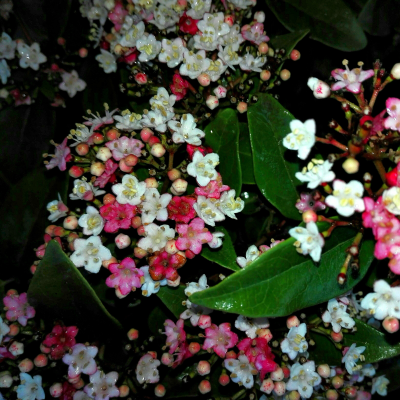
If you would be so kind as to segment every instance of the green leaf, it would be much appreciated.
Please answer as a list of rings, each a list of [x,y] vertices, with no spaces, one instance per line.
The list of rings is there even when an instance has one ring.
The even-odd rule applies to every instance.
[[[235,189],[237,195],[240,193],[242,184],[242,177],[239,153],[239,125],[237,115],[235,111],[229,108],[220,112],[215,119],[204,129],[205,133],[205,140],[207,145],[212,147],[213,151],[219,155],[220,161],[219,168],[224,184],[228,185],[233,189]]]
[[[254,175],[253,158],[251,147],[248,124],[244,123],[239,123],[240,136],[239,137],[239,152],[243,184],[256,184]]]
[[[299,164],[296,152],[285,149],[282,144],[282,140],[290,131],[289,123],[295,118],[270,95],[264,94],[259,97],[258,102],[249,108],[248,117],[251,143],[253,154],[253,158],[255,179],[260,190],[270,203],[271,203],[286,217],[299,220],[301,218],[299,213],[295,206],[298,195],[296,188],[296,182],[295,173],[300,170]],[[295,161],[288,160],[289,157]]]
[[[185,288],[185,285],[181,285],[176,288],[168,287],[170,286],[165,286],[161,287],[157,295],[166,306],[174,315],[177,319],[182,312],[186,310],[186,307],[182,305],[182,302],[186,300],[187,298],[184,292]]]
[[[308,351],[310,354],[309,359],[312,359],[317,364],[341,365],[342,354],[339,349],[337,349],[330,339],[324,335],[313,332],[309,332],[310,336],[314,340],[315,344],[314,346],[309,346]]]
[[[285,316],[307,307],[321,303],[345,293],[357,284],[367,272],[369,266],[373,259],[374,242],[370,239],[363,242],[360,251],[360,272],[356,278],[349,276],[344,286],[338,286],[337,277],[340,267],[345,258],[345,251],[351,244],[353,240],[354,230],[347,228],[335,230],[331,236],[326,242],[320,263],[316,266],[309,256],[305,257],[297,253],[293,246],[295,239],[291,238],[277,245],[263,254],[246,268],[231,275],[215,286],[200,292],[195,293],[190,297],[190,301],[210,308],[244,315],[250,317],[260,317],[267,316],[272,317]]]
[[[260,211],[260,204],[259,197],[257,193],[251,192],[242,192],[241,197],[244,202],[244,207],[242,211],[242,213],[246,215],[250,215],[254,214],[259,211]]]
[[[222,227],[218,227],[217,230],[224,233],[223,243],[221,247],[216,249],[212,249],[206,246],[202,249],[201,255],[208,260],[216,263],[226,268],[230,269],[234,271],[239,271],[241,268],[237,265],[236,260],[236,253],[229,233],[226,229]]]
[[[28,297],[29,303],[35,307],[43,318],[56,319],[61,319],[66,325],[77,325],[81,331],[86,329],[99,335],[107,335],[107,332],[123,333],[122,326],[107,310],[101,302],[94,291],[56,241],[50,241],[46,249],[45,255],[36,270],[28,290]],[[103,328],[107,325],[107,329]]]
[[[55,96],[55,92],[54,85],[49,82],[48,80],[44,79],[43,79],[42,83],[39,89],[42,93],[49,101],[53,101]]]
[[[357,331],[353,334],[345,334],[344,337],[343,344],[350,347],[354,342],[357,346],[365,346],[366,350],[362,353],[365,358],[365,363],[374,363],[386,359],[394,357],[400,354],[400,345],[397,338],[390,334],[381,332],[369,325],[355,318]]]
[[[312,0],[266,0],[268,5],[280,22],[291,32],[309,29],[311,33],[311,38],[319,41],[333,48],[344,51],[357,51],[363,49],[367,44],[367,39],[362,29],[353,13],[343,0],[332,0],[328,1]]]
[[[159,329],[163,329],[163,325],[166,319],[170,318],[169,317],[163,310],[161,307],[154,307],[150,312],[148,319],[148,327],[152,334],[157,335],[159,331]]]

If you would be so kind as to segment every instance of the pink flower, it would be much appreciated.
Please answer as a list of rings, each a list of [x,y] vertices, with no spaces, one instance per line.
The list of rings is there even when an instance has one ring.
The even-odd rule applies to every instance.
[[[316,212],[320,210],[324,210],[327,206],[322,202],[316,199],[321,197],[319,195],[315,196],[315,194],[311,193],[301,193],[300,198],[301,196],[300,200],[297,201],[295,205],[298,210],[302,212],[306,211],[311,210]]]
[[[211,148],[211,147],[198,146],[187,144],[186,150],[188,154],[190,160],[192,160],[193,156],[196,151],[200,151],[203,156],[205,156],[209,153],[212,153],[213,151]]]
[[[186,12],[184,12],[179,21],[179,28],[182,32],[192,34],[190,35],[194,35],[197,33],[198,29],[197,25],[198,21],[186,15]]]
[[[46,164],[46,168],[49,170],[53,168],[58,167],[61,171],[65,171],[66,169],[66,162],[70,161],[72,157],[70,153],[70,149],[67,145],[67,138],[65,138],[63,142],[59,145],[55,145],[55,155],[50,156],[53,158]]]
[[[192,205],[196,202],[196,198],[192,196],[182,196],[184,197],[174,196],[171,200],[167,207],[168,213],[168,218],[177,222],[187,223],[195,217],[196,213]]]
[[[400,176],[399,178],[400,163],[398,163],[396,167],[391,171],[387,173],[386,174],[386,180],[387,185],[392,186],[399,186],[400,188]]]
[[[15,359],[16,357],[9,351],[7,347],[1,346],[0,349],[0,360],[1,362],[2,358],[6,358]]]
[[[73,385],[66,381],[65,381],[62,386],[62,394],[60,398],[62,400],[73,400],[73,397],[76,391],[76,390]]]
[[[124,21],[126,15],[128,15],[128,11],[123,7],[122,1],[116,1],[114,8],[109,12],[108,17],[114,24],[115,28],[116,31],[119,32],[121,28]]]
[[[185,342],[186,338],[186,334],[184,330],[184,319],[179,319],[176,324],[171,320],[167,319],[164,324],[165,328],[165,333],[167,336],[166,342],[166,346],[170,347],[169,353],[172,354]]]
[[[336,69],[331,72],[332,76],[338,81],[332,85],[331,89],[334,91],[344,88],[353,93],[356,94],[360,93],[361,89],[361,82],[374,76],[374,69],[366,70],[367,71],[362,70],[362,63],[359,63],[359,68],[355,68],[350,71],[348,67],[348,61],[344,59],[343,64],[346,68],[345,70],[341,69]]]
[[[263,253],[271,249],[280,243],[284,241],[283,239],[281,240],[277,240],[271,239],[271,243],[270,246],[266,245],[262,245],[258,247],[262,254]]]
[[[171,281],[174,281],[179,278],[179,276],[176,270],[183,266],[186,262],[186,258],[183,254],[179,252],[174,254],[170,254],[165,250],[163,251],[157,251],[153,255],[149,257],[149,273],[153,280],[157,281],[162,280],[166,278]]]
[[[172,368],[174,368],[178,367],[181,363],[188,358],[192,357],[194,355],[189,351],[189,347],[186,341],[182,342],[177,350],[177,352],[175,353],[177,356],[173,364],[172,363]]]
[[[50,358],[54,360],[61,359],[67,351],[73,347],[76,343],[75,337],[78,332],[77,326],[64,327],[66,326],[57,325],[53,327],[52,332],[48,334],[43,342],[43,346],[50,348]]]
[[[174,74],[173,77],[173,82],[170,86],[170,88],[173,94],[176,95],[176,101],[178,101],[185,97],[187,92],[187,88],[189,87],[189,82],[184,79],[178,74]]]
[[[105,205],[100,208],[100,214],[106,221],[104,228],[105,231],[109,233],[114,233],[121,229],[129,229],[131,225],[131,220],[135,215],[137,210],[136,206],[134,206],[127,204],[119,204],[116,200],[113,204],[109,204]]]
[[[6,310],[7,310],[6,315],[7,320],[12,321],[17,321],[23,326],[27,326],[27,320],[33,318],[35,315],[35,310],[27,301],[27,293],[21,293],[20,295],[16,294],[12,294],[7,296],[3,298],[3,302]]]
[[[241,29],[241,33],[243,38],[257,45],[257,46],[261,44],[263,42],[267,42],[269,41],[269,37],[265,35],[263,23],[258,23],[258,22],[251,25],[253,26],[248,25],[244,25]]]
[[[114,174],[118,167],[118,164],[114,162],[110,159],[106,161],[105,166],[106,168],[102,175],[95,180],[94,185],[94,186],[98,186],[103,189],[108,182],[113,183],[116,179],[115,174]]]
[[[117,162],[129,155],[132,154],[138,157],[141,155],[141,150],[145,145],[139,140],[123,136],[116,140],[111,141],[105,144],[112,152],[113,157]]]
[[[218,326],[213,323],[210,328],[205,328],[206,338],[203,345],[203,349],[206,350],[212,348],[216,354],[222,358],[224,358],[228,349],[234,347],[238,341],[238,337],[235,333],[231,332],[231,323],[223,323]]]
[[[15,101],[15,106],[26,105],[30,105],[31,103],[31,98],[26,92],[22,92],[18,89],[14,89],[9,92],[11,94]]]
[[[176,247],[180,250],[191,250],[194,254],[198,254],[201,252],[203,244],[213,241],[213,235],[204,227],[205,225],[204,221],[200,218],[195,218],[189,225],[183,224],[177,224],[176,229],[179,234],[179,237],[176,242]]]
[[[230,190],[230,187],[226,185],[223,185],[222,178],[220,174],[218,173],[217,179],[213,181],[210,181],[208,185],[195,188],[195,193],[199,196],[204,196],[208,198],[214,198],[219,199],[223,191],[227,191]]]
[[[138,55],[138,52],[135,47],[125,53],[122,57],[118,58],[117,62],[123,62],[129,65],[131,65],[135,62]]]
[[[386,129],[397,130],[395,131],[400,131],[400,99],[394,98],[388,98],[386,101],[386,110],[389,116],[384,121],[384,126]]]
[[[142,283],[141,277],[144,277],[144,272],[136,267],[134,260],[128,257],[118,263],[114,263],[110,264],[108,268],[112,274],[111,276],[106,279],[106,285],[109,287],[118,288],[122,295],[126,296],[131,291],[135,291],[136,289],[141,287]]]

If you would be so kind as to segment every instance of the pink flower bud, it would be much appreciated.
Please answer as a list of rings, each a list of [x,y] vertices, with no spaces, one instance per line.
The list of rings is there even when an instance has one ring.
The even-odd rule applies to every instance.
[[[63,227],[57,226],[56,226],[53,231],[54,236],[56,236],[63,237],[67,235],[67,233]]]
[[[118,388],[119,390],[119,397],[127,397],[129,395],[130,391],[129,387],[126,385],[122,385]]]
[[[178,287],[180,284],[180,277],[179,275],[174,279],[167,279],[167,285],[171,287]],[[176,274],[178,273],[175,270]]]
[[[160,139],[159,138],[155,136],[151,136],[148,141],[149,145],[152,146],[157,143],[160,143]]]
[[[239,113],[243,113],[247,112],[248,106],[246,102],[239,102],[237,106],[237,109]]]
[[[99,162],[96,162],[92,164],[90,170],[91,174],[98,177],[102,175],[103,174],[105,170],[105,166],[103,163]]]
[[[263,42],[258,46],[258,52],[259,50],[260,54],[267,54],[269,49],[269,47],[267,43]]]
[[[168,178],[172,181],[176,181],[175,180],[180,178],[181,177],[181,173],[180,171],[176,169],[171,169],[173,170],[168,171],[167,176],[168,174]]]
[[[219,378],[219,384],[223,386],[225,386],[229,384],[230,383],[230,379],[228,375],[226,374],[221,374]]]
[[[107,194],[103,197],[103,204],[105,205],[109,204],[113,204],[116,200],[116,198],[113,194],[109,193]]]
[[[131,240],[129,236],[121,233],[115,237],[115,241],[116,245],[119,249],[123,249],[128,247],[131,243]]]
[[[353,386],[348,386],[350,387],[346,387],[345,391],[345,395],[348,399],[352,399],[356,398],[357,394],[357,389]]]
[[[94,144],[100,144],[104,142],[104,136],[101,134],[97,132],[95,133],[91,136],[91,140],[92,139]]]
[[[318,218],[318,215],[314,212],[316,211],[310,210],[306,210],[302,215],[303,222],[307,223],[310,222],[316,222]]]
[[[255,20],[259,23],[263,23],[265,20],[265,13],[262,11],[257,11],[254,15],[254,20]]]
[[[96,158],[97,158],[104,162],[105,162],[112,157],[112,154],[109,148],[107,147],[101,147],[98,152],[97,151]]]
[[[142,73],[137,73],[134,78],[136,82],[140,85],[146,84],[147,82],[147,78],[146,74]]]
[[[211,95],[207,97],[206,104],[211,110],[215,109],[219,104],[219,101],[217,97]]]
[[[215,91],[213,91],[215,95],[218,99],[223,98],[225,98],[227,93],[227,89],[224,87],[220,85],[218,87],[213,90]]]
[[[143,128],[140,133],[141,138],[143,142],[147,143],[152,136],[154,135],[153,131],[148,128]]]
[[[57,225],[50,225],[46,227],[45,232],[47,234],[51,236],[52,237],[54,236],[53,231],[56,226]]]
[[[277,367],[278,368],[274,370],[276,371],[271,372],[270,377],[273,381],[282,381],[284,378],[284,373],[282,369],[283,368]]]
[[[195,354],[199,352],[201,348],[200,344],[196,342],[191,342],[189,345],[188,349],[191,354]]]
[[[9,351],[13,356],[17,356],[23,354],[24,350],[24,344],[16,341],[9,346]]]
[[[13,379],[11,375],[8,371],[2,371],[4,372],[0,373],[0,388],[10,388],[13,383]]]
[[[166,391],[166,389],[164,385],[160,384],[159,384],[155,387],[154,392],[157,397],[163,397],[165,395]]]
[[[81,377],[81,374],[77,375],[77,376],[72,378],[68,378],[68,382],[72,384],[72,385],[76,384],[80,381]]]
[[[129,167],[133,167],[137,164],[139,160],[138,157],[132,154],[131,154],[124,158],[124,160],[125,164]]]
[[[211,325],[211,317],[208,315],[201,315],[198,321],[198,325],[201,329],[205,329],[210,327]]]
[[[117,263],[118,262],[116,258],[115,257],[111,257],[111,258],[107,260],[103,260],[102,263],[102,265],[103,267],[108,269],[109,265],[115,263]]]
[[[171,366],[174,361],[174,356],[168,353],[163,353],[161,357],[161,363],[167,366]]]
[[[65,218],[63,222],[63,227],[68,230],[73,230],[77,228],[78,226],[78,221],[77,217],[73,216],[69,216]]]
[[[290,79],[291,75],[290,71],[286,69],[282,69],[284,70],[281,70],[280,75],[280,79],[281,77],[282,81],[286,81]]]
[[[301,54],[298,50],[294,49],[293,51],[292,49],[290,56],[291,60],[296,61],[300,59],[301,55]]]
[[[284,378],[286,379],[290,377],[290,369],[288,367],[284,366],[283,365],[282,370],[284,374]]]
[[[74,178],[78,178],[82,176],[84,173],[84,169],[82,167],[76,166],[72,166],[69,170],[69,175]]]
[[[85,48],[80,48],[79,51],[79,56],[82,58],[86,58],[88,54],[88,50]]]
[[[225,358],[228,359],[237,359],[237,353],[236,355],[235,351],[231,350],[227,352]]]
[[[179,178],[172,183],[171,191],[171,193],[173,188],[174,192],[174,195],[181,195],[185,193],[188,185],[188,183],[186,180],[182,179]]]
[[[307,84],[309,87],[313,92],[314,96],[318,99],[323,99],[329,97],[331,92],[330,90],[330,86],[326,83],[313,77],[311,77],[310,79],[309,77]]]
[[[128,331],[127,335],[129,340],[134,340],[138,339],[139,333],[140,332],[136,329],[132,328]]]
[[[45,367],[48,363],[48,357],[44,354],[40,354],[33,359],[35,360],[33,360],[36,367]]]
[[[121,159],[119,162],[119,166],[120,170],[126,173],[130,173],[131,172],[133,168],[132,167],[127,165],[125,161],[125,159]]]
[[[153,156],[159,158],[163,156],[165,154],[166,150],[164,146],[160,143],[156,143],[151,147],[151,151],[150,151]]]
[[[45,354],[49,354],[51,352],[51,348],[46,346],[42,343],[40,345],[40,351]]]
[[[349,174],[353,174],[358,172],[359,170],[359,163],[356,159],[352,157],[348,157],[342,165],[342,168]]]
[[[167,253],[173,255],[171,254],[175,254],[179,251],[178,250],[176,246],[176,241],[174,240],[169,240],[166,245],[165,248],[165,249]]]
[[[330,389],[326,391],[325,395],[327,399],[328,400],[337,400],[339,397],[339,395],[337,391],[332,389]]]
[[[24,372],[26,373],[31,371],[34,367],[33,361],[28,358],[23,359],[18,365],[20,372]]]
[[[145,228],[143,225],[137,228],[137,232],[139,236],[144,236],[146,234],[145,229]]]
[[[279,382],[275,382],[274,387],[274,388],[273,392],[278,396],[283,396],[285,394],[286,390],[286,386],[285,382],[281,381]]]
[[[126,297],[129,293],[125,294],[124,294],[121,292],[119,287],[118,286],[115,290],[115,295],[116,293],[117,298],[122,299]]]
[[[271,378],[267,378],[266,380],[265,378],[261,385],[260,390],[265,393],[268,394],[269,394],[273,391],[274,387],[274,383]]]
[[[263,81],[267,81],[269,80],[271,76],[271,72],[267,70],[262,70],[260,74],[260,79]]]
[[[141,218],[140,216],[136,216],[134,217],[133,217],[131,221],[131,225],[134,229],[138,229],[142,224]]]
[[[391,317],[386,317],[382,323],[382,325],[386,331],[390,333],[394,333],[398,331],[399,329],[399,321],[397,318]]]
[[[343,386],[344,382],[343,378],[342,378],[339,376],[334,376],[331,381],[332,385],[335,389],[339,389]]]
[[[58,39],[57,37],[57,42],[60,46],[64,46],[66,42],[66,40],[64,38],[60,37]]]
[[[327,378],[330,377],[331,370],[328,364],[322,364],[318,366],[317,369],[318,374],[323,378]]]
[[[286,321],[286,325],[288,329],[292,328],[293,327],[298,327],[300,324],[300,320],[296,317],[298,316],[293,315],[293,316],[288,317]]]
[[[111,140],[116,140],[120,137],[120,133],[115,129],[109,129],[111,130],[107,131],[106,136],[108,140],[113,141]]]
[[[343,340],[343,336],[342,332],[340,332],[336,333],[332,331],[330,334],[332,339],[333,339],[334,342],[338,343],[342,341]]]
[[[400,63],[396,63],[392,68],[391,73],[391,77],[394,79],[400,79]]]
[[[211,80],[209,75],[206,73],[201,73],[197,78],[198,81],[200,85],[205,87],[210,85]]]
[[[272,341],[273,336],[270,330],[271,329],[264,328],[257,330],[257,335],[258,337],[266,339],[268,343],[271,339]]]
[[[83,156],[87,155],[90,149],[89,146],[85,143],[81,143],[77,145],[75,149],[77,154],[81,156]]]
[[[8,336],[13,337],[17,335],[20,331],[20,329],[17,324],[13,324],[9,325],[10,330],[7,335]]]
[[[135,257],[139,258],[140,259],[145,257],[146,255],[147,257],[147,251],[138,247],[135,247],[134,249],[134,253]]]
[[[156,179],[154,178],[148,178],[146,179],[145,180],[146,188],[158,188],[158,183]]]
[[[199,385],[198,388],[201,394],[205,394],[211,391],[211,385],[209,381],[207,380],[202,380]]]
[[[82,388],[84,385],[85,387],[85,383],[81,377],[78,382],[73,385],[74,388],[78,390]]]
[[[198,373],[200,376],[204,376],[210,373],[210,371],[211,367],[209,362],[204,360],[203,360],[199,362],[196,369]]]
[[[224,22],[228,24],[230,27],[233,26],[235,20],[233,15],[229,15],[225,16]]]
[[[50,386],[49,390],[50,394],[52,397],[57,398],[61,396],[63,391],[63,388],[61,383],[56,383],[51,386]]]

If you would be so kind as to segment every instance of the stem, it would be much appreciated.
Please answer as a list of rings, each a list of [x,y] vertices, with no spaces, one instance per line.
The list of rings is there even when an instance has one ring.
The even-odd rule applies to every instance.
[[[346,98],[339,96],[335,94],[331,94],[331,97],[334,98],[342,103],[345,103],[349,105],[352,109],[358,113],[362,113],[362,111],[360,107],[346,99]]]
[[[384,184],[385,182],[386,184],[386,171],[381,160],[373,160],[374,164]]]
[[[175,151],[171,150],[170,152],[169,150],[169,156],[168,171],[172,170],[173,168],[173,164]]]
[[[323,143],[332,145],[344,151],[348,151],[348,147],[338,142],[337,140],[333,139],[326,139],[318,137],[315,137],[316,141]]]
[[[242,395],[246,393],[246,389],[242,389],[233,396],[232,395],[231,400],[235,400],[239,399]]]

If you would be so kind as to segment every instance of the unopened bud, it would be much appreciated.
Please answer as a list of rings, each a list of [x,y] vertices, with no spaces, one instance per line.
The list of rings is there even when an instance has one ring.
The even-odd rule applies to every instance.
[[[155,137],[154,135],[150,137],[148,141],[149,145],[152,146],[157,143],[160,143],[160,139],[156,136]]]
[[[294,49],[293,51],[292,49],[290,56],[291,60],[296,61],[300,59],[301,58],[301,54],[298,50]]]
[[[76,146],[75,150],[78,155],[83,156],[87,155],[90,149],[88,145],[85,143],[81,143]]]
[[[175,180],[180,178],[181,176],[181,172],[177,169],[173,168],[175,169],[172,169],[167,173],[168,177],[171,181],[175,181]]]
[[[131,240],[129,236],[121,233],[115,237],[115,241],[116,245],[119,249],[123,249],[128,247],[131,243]]]
[[[298,327],[300,325],[300,321],[296,315],[294,315],[289,317],[288,317],[286,321],[286,325],[288,329],[289,329],[293,327]]]
[[[317,371],[319,375],[323,378],[329,378],[331,373],[331,372],[330,368],[328,364],[322,364],[318,366]]]
[[[202,380],[199,385],[198,388],[201,394],[205,394],[211,391],[211,385],[209,381],[207,380]]]
[[[161,363],[167,366],[171,365],[174,361],[174,356],[168,353],[163,353],[161,357]]]
[[[8,371],[4,371],[0,376],[0,388],[10,388],[13,383],[13,379],[11,375]]]
[[[136,82],[140,85],[146,84],[147,82],[147,78],[146,74],[142,73],[137,73],[134,78]]]
[[[130,390],[128,386],[126,385],[122,385],[118,388],[119,390],[119,397],[127,397],[129,394]]]
[[[16,324],[13,324],[9,325],[9,327],[10,331],[8,332],[7,336],[13,337],[17,335],[20,331],[20,329],[18,325]]]
[[[63,222],[63,227],[68,230],[73,230],[77,228],[78,226],[78,221],[77,217],[73,216],[69,216],[65,218]]]
[[[213,90],[215,91],[213,91],[215,95],[218,99],[226,97],[227,89],[224,87],[220,85],[218,87]]]
[[[102,263],[102,265],[103,267],[108,269],[109,265],[111,264],[118,263],[117,259],[115,257],[111,257],[111,258],[107,260],[103,260]]]
[[[139,331],[136,329],[132,328],[128,331],[127,335],[129,340],[135,340],[137,339],[139,335]]]
[[[231,350],[227,352],[225,358],[228,359],[237,359],[237,355],[235,351]]]
[[[159,158],[163,156],[165,154],[166,150],[164,146],[160,143],[155,143],[151,148],[151,154],[155,157]]]
[[[107,193],[103,198],[103,204],[105,205],[109,204],[113,204],[116,200],[116,198],[113,194],[109,193]]]
[[[145,179],[146,188],[156,188],[158,187],[158,183],[156,179],[154,178],[149,178]]]
[[[141,218],[140,216],[136,216],[134,217],[133,217],[131,221],[131,225],[134,229],[138,229],[142,224]]]
[[[353,174],[358,172],[359,170],[359,163],[356,159],[352,157],[348,157],[344,163],[342,165],[343,169],[349,174]]]
[[[135,247],[134,249],[134,253],[135,257],[140,259],[145,257],[146,255],[147,257],[147,251],[138,247]]]
[[[44,354],[40,354],[33,359],[35,360],[33,360],[36,367],[45,367],[48,363],[48,357]]]
[[[390,333],[394,333],[398,331],[399,329],[399,321],[397,318],[393,317],[386,317],[382,323],[382,325],[386,331]]]
[[[288,400],[300,400],[301,397],[299,392],[297,391],[291,391],[288,396]]]
[[[286,81],[290,79],[291,75],[291,72],[289,70],[285,69],[283,69],[282,71],[281,69],[280,75],[280,79],[281,77],[282,81]]]
[[[9,351],[13,356],[17,356],[23,354],[24,350],[24,344],[20,342],[14,341],[9,347]]]
[[[31,359],[27,358],[23,359],[18,365],[20,372],[24,372],[26,373],[31,371],[34,367],[34,365]]]
[[[69,170],[69,175],[74,178],[78,178],[82,176],[84,173],[84,169],[82,167],[76,166],[72,166]]]
[[[163,397],[165,395],[166,391],[166,389],[164,385],[160,384],[159,384],[155,387],[154,392],[157,397]]]
[[[255,20],[259,23],[263,23],[265,20],[265,13],[262,11],[257,11],[254,15],[254,20]]]
[[[326,391],[325,395],[327,399],[328,400],[337,400],[339,397],[339,395],[337,391],[333,389],[331,389]]]
[[[348,386],[350,387],[346,387],[345,392],[345,396],[349,399],[353,399],[357,397],[357,391],[356,387],[352,386]]]
[[[243,113],[247,112],[248,106],[246,102],[239,102],[237,106],[237,109],[239,113]]]
[[[178,251],[178,250],[176,246],[176,241],[174,240],[169,240],[166,244],[165,249],[167,253],[172,255],[177,253]]]
[[[219,106],[219,101],[217,97],[211,95],[207,97],[206,103],[207,107],[211,109],[212,110]]]
[[[111,141],[113,140],[117,140],[120,136],[120,134],[117,130],[112,128],[113,129],[108,130],[106,134],[107,139]]]
[[[271,372],[270,377],[273,381],[282,381],[284,378],[284,373],[282,369],[283,368],[278,367],[275,371]]]
[[[267,43],[263,42],[259,44],[258,49],[259,53],[262,54],[267,54],[269,49],[269,47]]]
[[[210,327],[211,325],[211,317],[208,315],[201,315],[198,321],[198,325],[201,329],[205,329]]]
[[[260,74],[260,79],[263,81],[267,81],[269,80],[271,76],[271,72],[267,70],[262,70]]]
[[[335,333],[337,332],[332,331],[330,335],[331,335],[332,340],[337,343],[341,342],[343,339],[343,333],[341,332]]]
[[[86,58],[88,54],[88,50],[85,48],[80,48],[79,51],[79,56],[82,58]]]
[[[219,379],[219,383],[220,385],[225,386],[229,384],[230,383],[230,379],[228,375],[223,373],[223,374],[220,375]]]
[[[172,189],[174,190],[174,194],[177,195],[181,195],[185,193],[187,189],[188,183],[186,180],[182,179],[179,178],[172,183],[171,191],[172,193]]]
[[[211,80],[209,75],[206,73],[201,73],[197,78],[198,81],[200,85],[205,87],[210,85]]]
[[[339,376],[334,376],[331,381],[332,385],[335,389],[340,389],[344,384],[344,379]]]
[[[119,162],[119,169],[124,172],[126,173],[130,173],[132,170],[133,169],[132,166],[127,165],[125,161],[125,159],[121,159]]]
[[[66,40],[64,38],[60,37],[58,38],[57,39],[57,43],[62,46],[64,46],[66,42]]]
[[[235,19],[233,15],[226,15],[224,20],[225,24],[226,22],[230,27],[233,26]]]
[[[266,378],[268,379],[264,379],[260,387],[260,390],[265,393],[268,394],[272,393],[272,392],[274,388],[274,383],[271,378]]]
[[[98,152],[97,151],[96,158],[97,158],[104,162],[105,162],[112,157],[112,153],[108,147],[101,147]]]
[[[56,383],[51,386],[50,385],[49,391],[51,396],[55,398],[57,398],[61,396],[63,391],[62,384],[60,383]]]
[[[125,164],[129,167],[134,167],[138,162],[138,157],[132,154],[131,154],[124,158]]]
[[[199,362],[196,369],[198,373],[200,376],[204,376],[210,373],[211,367],[209,362],[205,360],[203,360]]]
[[[310,210],[306,210],[302,215],[303,222],[307,223],[312,222],[316,222],[318,218],[318,215],[314,212],[316,211]]]
[[[91,174],[98,177],[102,175],[103,174],[105,170],[105,166],[103,163],[99,162],[96,162],[92,164],[90,170]]]
[[[400,79],[400,63],[396,63],[392,68],[391,73],[392,78],[395,79]]]
[[[281,381],[279,382],[275,382],[274,387],[274,388],[273,392],[278,396],[283,396],[285,394],[286,390],[286,386],[285,382]]]
[[[272,341],[273,336],[270,330],[271,329],[265,328],[261,328],[263,329],[260,329],[256,332],[258,337],[266,339],[268,343],[271,339]]]
[[[314,96],[318,99],[322,99],[326,98],[330,96],[330,86],[326,83],[314,77],[310,77],[312,78],[309,78],[307,84],[309,87],[313,92]]]
[[[92,139],[94,144],[100,144],[104,142],[104,136],[101,134],[97,132],[95,133],[91,136],[91,140]]]

